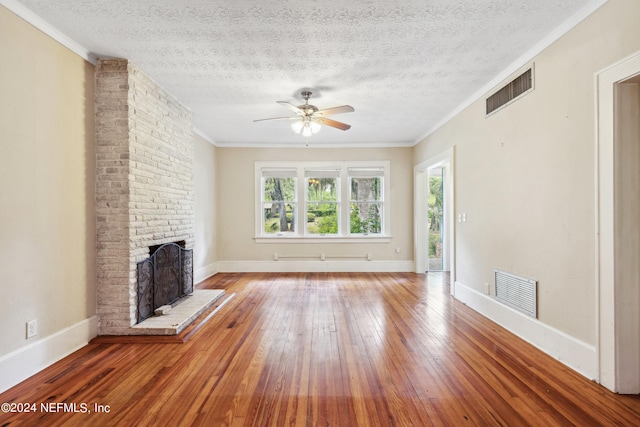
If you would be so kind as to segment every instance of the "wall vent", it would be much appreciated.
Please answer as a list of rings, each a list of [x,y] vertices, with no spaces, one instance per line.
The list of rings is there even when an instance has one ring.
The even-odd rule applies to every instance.
[[[520,311],[532,317],[537,318],[537,281],[522,277],[506,272],[499,270],[495,270],[495,292],[496,298],[507,305]]]
[[[532,90],[533,90],[533,66],[500,89],[486,99],[486,114],[487,116],[499,109],[514,101],[519,97]]]

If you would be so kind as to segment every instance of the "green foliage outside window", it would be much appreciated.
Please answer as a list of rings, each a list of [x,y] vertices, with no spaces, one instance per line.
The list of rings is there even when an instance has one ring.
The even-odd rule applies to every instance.
[[[428,212],[428,218],[430,225],[430,230],[435,231],[440,231],[442,222],[443,210],[443,179],[440,177],[429,177],[430,196],[428,202],[429,207]]]
[[[265,232],[270,233],[295,232],[295,182],[295,178],[267,177],[264,181],[264,198],[265,202],[263,219]]]
[[[429,256],[431,258],[436,258],[441,257],[442,241],[443,203],[443,178],[439,176],[431,176],[429,179],[429,186],[428,215],[429,227],[428,246]]]
[[[366,216],[360,214],[360,206],[352,203],[350,215],[350,230],[351,234],[376,234],[381,233],[381,220],[379,209],[379,205],[370,203]],[[364,203],[362,207],[367,207]]]
[[[382,183],[383,181],[381,177],[352,177],[351,182],[350,230],[351,234],[378,234],[382,232],[381,227],[382,203]]]
[[[313,215],[315,220],[307,222],[307,232],[310,234],[338,234],[339,230],[338,223],[338,179],[334,177],[326,177],[316,178],[310,177],[307,181],[307,208],[308,216]]]

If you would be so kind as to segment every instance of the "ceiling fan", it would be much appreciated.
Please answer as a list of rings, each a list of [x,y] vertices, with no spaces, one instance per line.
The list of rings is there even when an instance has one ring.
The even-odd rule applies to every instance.
[[[301,134],[306,138],[316,133],[321,129],[321,124],[345,131],[350,129],[350,125],[330,119],[325,116],[355,111],[353,107],[346,105],[320,110],[314,105],[309,104],[309,99],[313,93],[309,91],[302,91],[301,94],[306,104],[297,106],[285,101],[276,101],[280,104],[297,114],[293,117],[279,117],[254,120],[254,122],[273,120],[293,120],[292,128],[296,133]]]

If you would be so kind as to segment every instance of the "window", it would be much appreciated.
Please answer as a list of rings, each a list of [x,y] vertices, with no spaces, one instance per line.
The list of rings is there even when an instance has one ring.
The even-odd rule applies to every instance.
[[[339,235],[340,191],[340,170],[317,170],[311,169],[305,171],[305,176],[307,189],[306,196],[306,211],[307,235]]]
[[[278,239],[287,238],[300,241],[331,239],[351,241],[355,239],[365,239],[369,241],[378,237],[388,242],[389,230],[389,205],[388,196],[390,163],[386,161],[355,161],[347,162],[256,162],[256,239]]]
[[[265,235],[294,235],[296,227],[297,207],[297,181],[296,171],[292,169],[287,170],[267,169],[262,172],[261,187],[262,233]]]
[[[383,221],[383,194],[384,172],[382,168],[375,169],[357,168],[349,168],[350,196],[349,203],[350,209],[349,222],[351,234],[381,234]]]

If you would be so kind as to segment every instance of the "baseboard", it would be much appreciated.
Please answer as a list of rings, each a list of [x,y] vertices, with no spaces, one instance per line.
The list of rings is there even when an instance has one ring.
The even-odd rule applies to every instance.
[[[307,261],[299,260],[292,261],[288,260],[280,260],[276,261],[217,261],[216,266],[218,272],[413,272],[414,265],[412,261],[377,261],[355,260],[311,260]]]
[[[211,263],[195,270],[194,273],[194,283],[199,283],[214,275],[218,272],[217,270],[216,263]]]
[[[490,296],[481,293],[464,285],[459,282],[455,282],[454,294],[455,298],[541,350],[589,379],[597,379],[597,358],[595,346],[583,342],[563,332],[553,328],[535,319],[502,304]]]
[[[29,344],[12,352],[0,357],[0,393],[5,391],[77,350],[85,346],[89,341],[97,336],[98,326],[98,319],[96,315],[57,332],[49,336]]]

